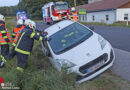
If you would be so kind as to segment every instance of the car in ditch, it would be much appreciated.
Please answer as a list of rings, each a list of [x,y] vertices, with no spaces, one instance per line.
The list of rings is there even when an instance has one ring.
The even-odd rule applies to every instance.
[[[112,66],[114,61],[115,57],[114,51],[110,43],[100,35],[96,33],[92,30],[86,26],[82,24],[68,20],[64,20],[53,25],[44,30],[44,32],[48,33],[46,37],[48,41],[44,41],[40,44],[42,44],[42,50],[43,52],[48,58],[52,64],[58,71],[62,71],[62,69],[66,68],[68,73],[76,73],[77,75],[77,83],[81,83],[85,81],[89,80],[99,75]]]

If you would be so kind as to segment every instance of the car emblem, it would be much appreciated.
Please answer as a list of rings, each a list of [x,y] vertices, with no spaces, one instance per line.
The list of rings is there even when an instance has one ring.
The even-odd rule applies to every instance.
[[[89,53],[85,54],[89,57],[92,55]]]

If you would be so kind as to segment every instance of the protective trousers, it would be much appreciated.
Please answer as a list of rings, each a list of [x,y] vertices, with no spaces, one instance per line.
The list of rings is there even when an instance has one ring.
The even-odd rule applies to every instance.
[[[5,57],[4,58],[9,54],[9,45],[8,44],[6,45],[1,45],[1,55]]]
[[[17,59],[18,61],[18,65],[17,69],[21,71],[23,71],[26,65],[27,61],[28,55],[27,55],[20,53],[16,52]]]
[[[13,58],[16,54],[14,45],[11,50],[11,52],[7,57],[7,59],[10,59]]]

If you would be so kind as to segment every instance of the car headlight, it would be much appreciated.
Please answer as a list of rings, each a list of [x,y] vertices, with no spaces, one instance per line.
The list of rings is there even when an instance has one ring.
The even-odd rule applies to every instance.
[[[107,42],[103,37],[99,35],[98,38],[98,40],[100,44],[102,49],[104,49],[104,47],[105,47]]]
[[[61,67],[64,68],[70,68],[74,66],[75,66],[75,64],[67,60],[63,59],[57,59],[58,63],[58,65],[59,63]]]

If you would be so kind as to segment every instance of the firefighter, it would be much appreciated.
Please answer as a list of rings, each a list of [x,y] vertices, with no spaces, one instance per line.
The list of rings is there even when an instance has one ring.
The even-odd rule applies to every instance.
[[[20,34],[20,33],[24,28],[25,26],[23,20],[19,19],[17,22],[17,24],[13,31],[12,36],[13,40],[11,53],[6,57],[6,59],[10,59],[14,57],[16,54],[15,50],[14,49],[16,45],[16,43]],[[26,25],[26,22],[25,23]],[[19,33],[19,34],[18,35],[18,33]]]
[[[16,35],[19,31],[20,29],[21,31],[24,27],[25,26],[23,20],[19,19],[17,22],[17,24],[13,31],[12,36],[13,40],[14,39]]]
[[[69,13],[67,13],[67,18],[70,19],[71,19],[71,15],[70,17]]]
[[[58,16],[59,20],[62,20],[62,14],[59,14]]]
[[[72,7],[71,9],[71,13],[70,16],[71,14],[71,18],[74,22],[78,22],[78,15],[74,7]]]
[[[35,22],[34,22],[30,20],[27,20],[25,21],[27,24],[20,34],[20,35],[16,44],[16,45],[15,49],[18,62],[18,65],[16,69],[22,72],[23,72],[27,62],[28,55],[30,55],[30,53],[32,50],[34,42],[34,38],[35,39],[40,41],[43,40],[44,34],[37,33],[35,30],[36,26]]]
[[[0,62],[0,67],[2,68],[3,67],[5,62],[6,62],[5,58],[9,53],[9,43],[11,42],[11,38],[9,33],[5,25],[5,21],[4,23],[5,19],[5,17],[4,16],[0,14],[0,43],[1,49]]]

